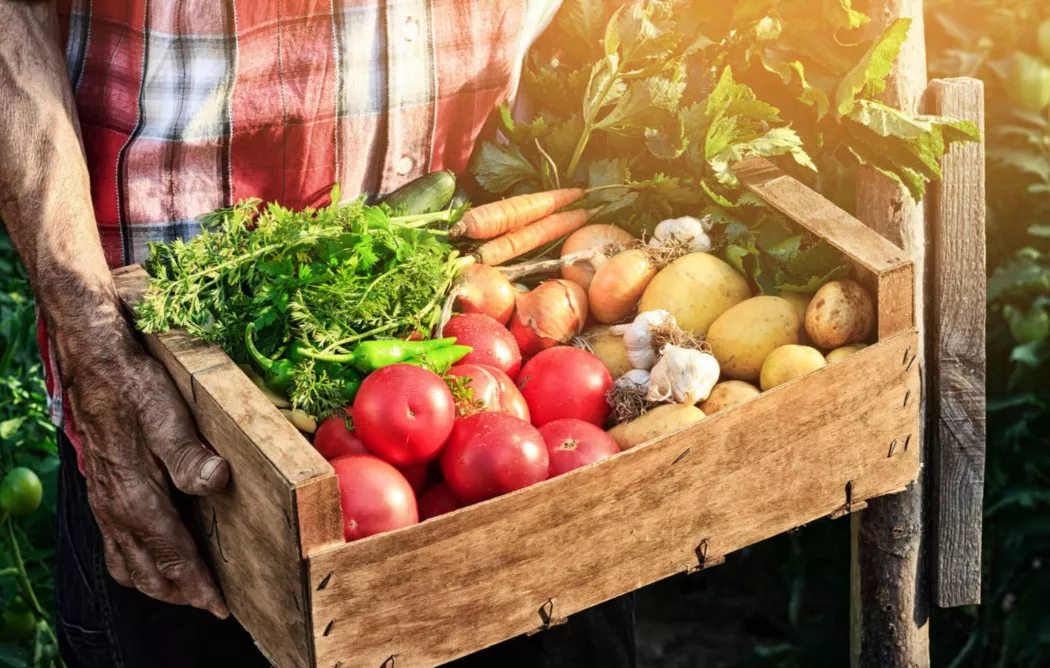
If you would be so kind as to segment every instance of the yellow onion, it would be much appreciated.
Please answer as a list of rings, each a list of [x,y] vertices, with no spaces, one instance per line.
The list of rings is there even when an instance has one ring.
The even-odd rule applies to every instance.
[[[511,320],[510,329],[519,346],[522,356],[527,358],[547,348],[568,343],[572,338],[581,333],[585,325],[588,311],[586,292],[576,282],[560,279],[555,279],[543,283],[531,291],[520,293],[516,296],[516,310]]]
[[[616,247],[629,248],[636,244],[637,240],[628,232],[614,225],[602,224],[593,224],[581,228],[569,236],[562,245],[561,254],[562,259],[575,253]],[[583,289],[588,289],[598,267],[605,259],[605,255],[598,254],[592,260],[564,265],[561,269],[562,278],[578,283]]]
[[[588,294],[593,315],[599,322],[606,323],[618,322],[630,315],[637,309],[639,301],[647,286],[657,272],[657,268],[646,253],[638,248],[622,252],[607,260],[596,273],[589,287]]]
[[[454,293],[456,297],[455,308],[462,313],[480,313],[492,317],[503,325],[507,324],[514,310],[516,290],[502,272],[495,268],[485,265],[473,264],[465,267],[458,277]]]

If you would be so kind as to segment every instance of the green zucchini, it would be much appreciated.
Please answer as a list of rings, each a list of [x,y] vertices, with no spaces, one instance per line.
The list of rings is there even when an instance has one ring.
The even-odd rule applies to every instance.
[[[469,193],[461,187],[457,186],[453,196],[448,206],[451,209],[457,209],[465,205],[469,206],[472,204]]]
[[[454,174],[447,170],[430,172],[408,183],[387,195],[382,201],[401,215],[416,215],[436,212],[445,209],[451,200],[456,189],[456,182]]]

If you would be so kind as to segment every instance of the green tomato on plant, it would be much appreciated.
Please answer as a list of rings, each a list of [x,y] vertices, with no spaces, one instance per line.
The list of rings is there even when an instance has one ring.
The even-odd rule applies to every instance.
[[[13,516],[23,516],[34,512],[41,504],[43,493],[41,481],[35,472],[25,467],[16,467],[9,471],[0,485],[0,508]]]
[[[1040,59],[1021,52],[1015,53],[1007,88],[1008,93],[1013,103],[1024,110],[1034,113],[1041,113],[1050,103],[1050,67]]]
[[[1002,310],[1008,322],[1011,334],[1020,345],[1046,340],[1050,335],[1050,315],[1042,307],[1033,306],[1025,312],[1012,305],[1008,305]]]
[[[4,637],[15,640],[27,639],[34,632],[37,621],[35,616],[28,606],[20,597],[15,597],[2,612],[3,626],[3,633]]]

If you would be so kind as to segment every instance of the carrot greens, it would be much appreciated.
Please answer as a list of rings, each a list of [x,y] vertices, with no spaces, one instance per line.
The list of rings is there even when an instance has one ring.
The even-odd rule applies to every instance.
[[[269,358],[286,356],[296,365],[289,397],[295,406],[317,415],[346,404],[346,390],[354,379],[342,376],[340,370],[309,359],[310,355],[351,353],[356,342],[369,338],[398,337],[432,330],[459,265],[457,256],[441,236],[420,227],[427,223],[451,221],[456,212],[448,211],[398,218],[385,206],[368,206],[361,200],[300,211],[250,200],[205,216],[201,234],[191,240],[152,245],[146,267],[152,277],[137,314],[140,329],[151,333],[180,327],[193,336],[218,344],[238,363],[252,362],[244,337],[250,326],[258,351]],[[338,203],[338,189],[331,199]]]

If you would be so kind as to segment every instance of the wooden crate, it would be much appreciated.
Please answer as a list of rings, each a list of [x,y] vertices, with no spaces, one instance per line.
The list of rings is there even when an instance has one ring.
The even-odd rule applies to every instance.
[[[555,479],[398,531],[344,544],[337,485],[333,470],[220,350],[175,332],[144,338],[149,350],[166,365],[196,417],[201,432],[232,467],[232,482],[224,494],[197,501],[203,541],[233,612],[276,665],[333,668],[434,666],[515,636],[544,629],[577,612],[676,573],[699,570],[722,561],[726,554],[829,515],[839,516],[864,507],[866,499],[899,491],[918,475],[919,351],[914,320],[913,269],[903,252],[824,199],[760,159],[740,164],[736,173],[759,197],[843,251],[854,263],[857,277],[878,297],[878,342],[854,355],[666,437]],[[145,287],[145,272],[136,266],[114,272],[124,302],[135,304]]]

